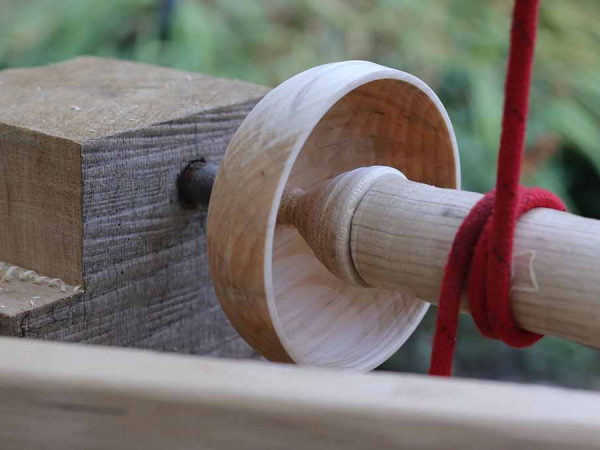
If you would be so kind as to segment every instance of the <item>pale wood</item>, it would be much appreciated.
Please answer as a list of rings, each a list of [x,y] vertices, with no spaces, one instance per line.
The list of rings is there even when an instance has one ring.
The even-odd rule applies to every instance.
[[[296,231],[276,224],[279,203],[284,190],[301,189],[307,191],[336,175],[358,167],[378,164],[399,168],[410,179],[449,188],[459,188],[460,177],[455,138],[449,119],[438,98],[422,81],[406,73],[362,61],[351,61],[316,67],[291,78],[268,94],[248,116],[231,141],[217,177],[211,198],[208,223],[208,249],[211,273],[216,292],[227,315],[237,330],[252,346],[269,359],[321,366],[367,370],[381,363],[403,344],[427,310],[427,303],[382,290],[357,288],[336,278],[320,263]]]
[[[353,218],[356,210],[363,197],[383,175],[393,175],[405,178],[403,174],[395,169],[383,166],[372,166],[368,168],[360,168],[339,175],[308,192],[296,190],[291,193],[284,191],[279,208],[277,219],[277,224],[293,226],[299,233],[321,263],[335,276],[345,282],[362,287],[374,287],[365,282],[354,265],[350,243]]]
[[[379,167],[368,167],[342,174],[294,200],[293,211],[284,205],[282,211],[286,223],[295,226],[320,261],[334,274],[348,283],[399,292],[404,296],[437,304],[445,267],[456,232],[469,212],[483,195],[475,193],[438,188],[408,180],[399,172]],[[580,217],[564,212],[542,208],[537,208],[523,215],[518,221],[515,238],[513,274],[510,293],[512,310],[517,323],[526,330],[565,338],[600,349],[600,265],[597,261],[600,253],[600,221]],[[461,308],[468,313],[468,304],[465,295]],[[350,218],[350,223],[338,220],[341,214]]]
[[[29,449],[68,450],[107,449],[111,450],[258,449],[422,449],[435,450],[458,449],[503,450],[510,448],[534,450],[600,449],[600,396],[596,393],[553,388],[408,375],[343,373],[248,361],[237,362],[150,352],[6,339],[0,339],[0,433],[3,450]]]
[[[0,334],[34,338],[139,347],[235,357],[255,355],[229,324],[214,295],[208,271],[205,240],[206,208],[191,208],[180,201],[177,188],[178,175],[192,161],[201,158],[218,165],[228,143],[239,124],[268,89],[251,84],[141,64],[98,58],[80,58],[63,63],[39,68],[0,71],[0,254],[0,260],[84,287],[84,294],[63,293],[52,288],[41,295],[28,293],[34,287],[26,281],[13,280],[14,286],[0,283],[0,305]]]
[[[352,223],[351,251],[356,269],[368,285],[399,290],[406,294],[437,304],[444,269],[456,231],[468,213],[480,198],[481,194],[437,188],[385,175],[365,194],[355,212]],[[565,338],[596,348],[600,348],[600,239],[600,221],[544,208],[537,208],[521,216],[516,227],[513,268],[514,272],[511,288],[511,305],[515,319],[525,330]]]
[[[376,181],[385,174],[394,174],[404,177],[399,171],[386,166],[373,166],[368,169],[357,169],[340,175],[307,193],[299,189],[290,192],[284,190],[277,217],[277,224],[290,225],[296,229],[323,265],[334,275],[344,281],[361,287],[371,287],[362,278],[355,268],[351,252],[350,241],[353,217],[358,204]]]
[[[22,98],[15,96],[12,100],[4,98],[8,92],[12,95],[13,91],[0,73],[0,259],[53,276],[61,278],[70,283],[83,284],[82,243],[83,235],[82,212],[82,193],[81,154],[79,144],[70,140],[44,134],[34,130],[3,123],[3,117],[10,115],[12,105],[20,102]],[[36,86],[30,86],[34,93]]]

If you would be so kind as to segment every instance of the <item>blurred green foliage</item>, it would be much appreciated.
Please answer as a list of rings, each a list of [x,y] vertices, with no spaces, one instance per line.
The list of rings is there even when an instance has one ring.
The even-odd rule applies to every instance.
[[[314,65],[338,60],[365,59],[410,72],[428,82],[444,102],[454,125],[461,151],[464,189],[487,191],[494,185],[497,146],[499,140],[511,1],[433,0],[199,0],[0,0],[0,68],[48,64],[84,54],[124,58],[272,85]],[[527,144],[523,170],[524,183],[542,186],[560,195],[574,212],[600,219],[600,147],[600,2],[596,0],[544,0],[542,4]],[[600,359],[597,352],[549,337],[530,349],[515,350],[479,337],[469,318],[462,318],[455,372],[465,376],[536,381],[586,387],[600,387]],[[429,313],[424,325],[401,351],[382,367],[386,369],[425,372],[428,363],[434,315]]]

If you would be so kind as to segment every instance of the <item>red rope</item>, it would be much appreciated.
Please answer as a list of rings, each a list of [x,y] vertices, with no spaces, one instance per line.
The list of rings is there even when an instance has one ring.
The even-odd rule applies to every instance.
[[[447,263],[442,284],[429,374],[450,376],[452,367],[452,360],[456,343],[460,298],[465,284],[468,280],[469,307],[478,329],[487,337],[497,339],[516,347],[525,347],[536,342],[543,336],[520,329],[512,317],[509,297],[514,233],[518,217],[533,208],[541,207],[565,210],[563,203],[551,193],[538,188],[526,189],[519,184],[521,162],[524,144],[538,11],[538,0],[515,0],[511,32],[511,40],[505,89],[505,94],[496,188],[484,196],[468,214],[457,233]]]

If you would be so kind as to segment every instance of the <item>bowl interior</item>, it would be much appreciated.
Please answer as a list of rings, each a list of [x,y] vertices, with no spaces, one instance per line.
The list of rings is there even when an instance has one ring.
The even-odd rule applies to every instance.
[[[427,303],[396,291],[352,287],[334,277],[319,262],[295,230],[276,227],[273,246],[273,276],[275,309],[284,334],[279,338],[289,354],[298,363],[347,369],[368,370],[378,365],[394,353],[410,335],[427,310]],[[438,104],[418,87],[406,81],[394,79],[384,79],[367,83],[348,93],[327,112],[309,136],[293,167],[285,189],[297,187],[307,190],[336,175],[360,167],[375,165],[391,166],[401,171],[411,180],[446,188],[456,188],[458,179],[456,154],[452,131]]]

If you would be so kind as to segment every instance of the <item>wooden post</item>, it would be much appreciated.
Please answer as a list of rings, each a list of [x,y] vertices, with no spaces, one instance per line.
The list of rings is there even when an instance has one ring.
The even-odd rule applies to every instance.
[[[0,269],[0,334],[4,335],[152,348],[172,351],[241,356],[253,354],[228,323],[215,298],[207,267],[205,235],[206,208],[186,206],[178,196],[177,177],[190,162],[201,158],[218,165],[230,139],[242,120],[268,89],[246,83],[140,64],[97,58],[79,58],[68,62],[35,69],[11,69],[0,72],[0,261],[4,262]]]

